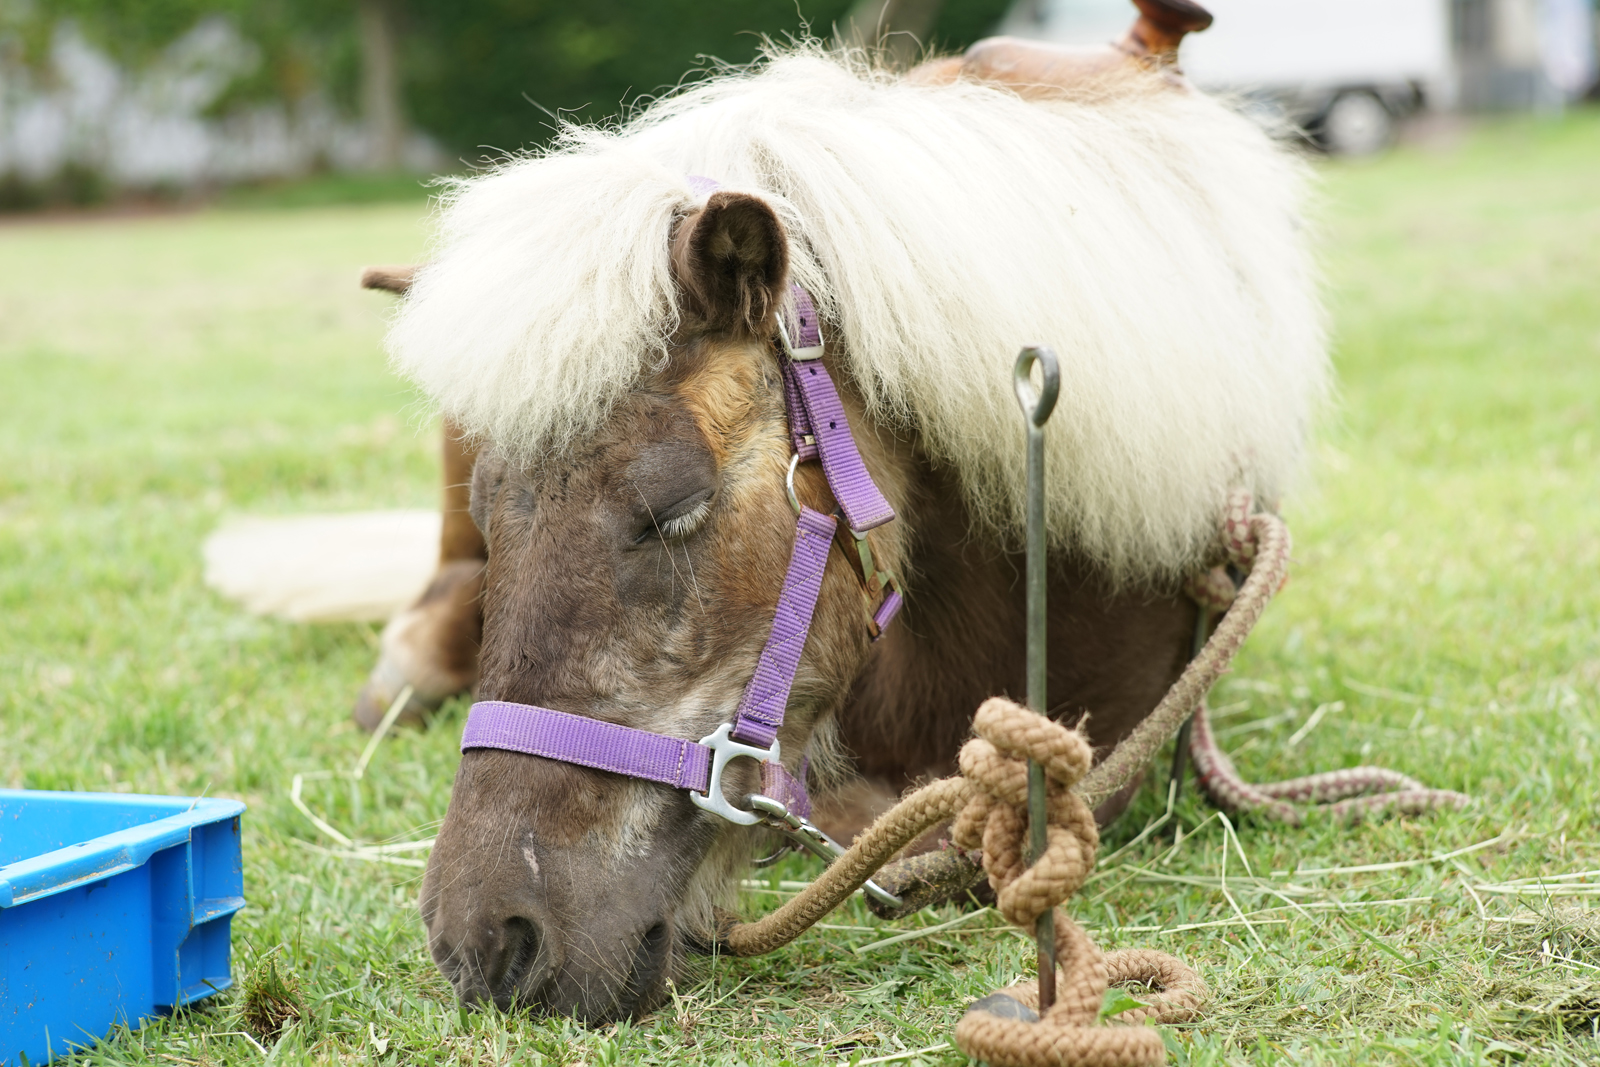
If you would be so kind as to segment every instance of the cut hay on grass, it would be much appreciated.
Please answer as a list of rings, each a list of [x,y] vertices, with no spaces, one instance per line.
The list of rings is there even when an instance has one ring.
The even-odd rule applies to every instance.
[[[116,1038],[85,1061],[139,1065],[376,1062],[387,1064],[963,1064],[948,1042],[963,1005],[1032,969],[1028,940],[988,915],[945,907],[885,925],[854,901],[783,951],[759,960],[702,960],[650,1019],[589,1032],[567,1021],[459,1011],[431,961],[415,910],[422,858],[448,801],[465,705],[448,704],[430,731],[396,730],[372,747],[347,712],[373,657],[371,624],[306,625],[250,616],[203,585],[199,547],[224,517],[431,507],[437,496],[436,437],[406,427],[414,399],[386,373],[378,346],[386,298],[354,289],[359,264],[414,261],[422,246],[420,210],[395,205],[0,227],[0,723],[0,784],[34,787],[222,795],[243,798],[246,908],[234,919],[236,980],[269,954],[299,983],[300,1019],[267,1042],[242,1021],[242,989]],[[1297,545],[1291,580],[1214,696],[1243,773],[1261,779],[1376,762],[1477,797],[1474,809],[1348,828],[1317,819],[1300,829],[1222,819],[1186,789],[1173,806],[1155,781],[1104,839],[1102,867],[1071,907],[1105,948],[1159,946],[1198,967],[1217,996],[1204,1020],[1167,1032],[1175,1064],[1593,1064],[1600,1060],[1600,899],[1600,406],[1600,199],[1600,113],[1488,125],[1449,150],[1409,148],[1363,166],[1323,165],[1341,414],[1324,431],[1316,489],[1289,513]],[[793,858],[754,875],[740,905],[750,914],[774,907],[818,869]]]

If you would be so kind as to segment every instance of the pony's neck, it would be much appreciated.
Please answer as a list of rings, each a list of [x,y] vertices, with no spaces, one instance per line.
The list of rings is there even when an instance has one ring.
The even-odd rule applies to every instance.
[[[957,750],[969,734],[971,718],[981,701],[996,694],[1021,699],[1025,691],[1025,558],[974,525],[955,481],[912,452],[907,511],[906,607],[872,654],[839,718],[840,734],[864,776],[897,793],[916,780],[953,773]],[[1195,620],[1194,604],[1181,596],[1115,589],[1100,570],[1079,558],[1053,557],[1048,611],[1049,693],[1051,716],[1070,722],[1082,721],[1102,755],[1149,713],[1186,663]]]

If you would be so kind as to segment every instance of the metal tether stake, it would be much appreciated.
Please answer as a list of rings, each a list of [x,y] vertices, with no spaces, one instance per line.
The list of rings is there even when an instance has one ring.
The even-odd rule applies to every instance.
[[[1028,346],[1021,351],[1014,366],[1014,386],[1027,424],[1027,450],[1026,473],[1027,511],[1026,522],[1027,702],[1030,709],[1042,715],[1047,714],[1047,535],[1045,501],[1045,442],[1043,429],[1057,401],[1060,385],[1059,364],[1054,352],[1043,346]],[[1028,762],[1028,803],[1030,834],[1029,863],[1036,862],[1047,848],[1047,789],[1044,768],[1034,760]],[[1039,1014],[1043,1018],[1055,1001],[1055,929],[1053,909],[1048,909],[1037,918]],[[1042,374],[1042,389],[1035,388],[1031,374],[1036,363]]]

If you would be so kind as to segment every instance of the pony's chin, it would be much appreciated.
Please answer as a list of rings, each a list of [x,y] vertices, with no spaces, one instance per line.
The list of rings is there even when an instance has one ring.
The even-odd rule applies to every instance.
[[[669,982],[677,969],[677,963],[683,953],[669,922],[662,922],[646,931],[635,950],[629,975],[612,1009],[602,1021],[608,1023],[624,1019],[637,1020],[644,1017],[665,1001]]]

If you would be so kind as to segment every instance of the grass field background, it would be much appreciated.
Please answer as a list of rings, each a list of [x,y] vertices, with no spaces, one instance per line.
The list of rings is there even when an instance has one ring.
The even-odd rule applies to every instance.
[[[992,914],[937,910],[885,925],[854,904],[784,951],[758,961],[710,961],[650,1020],[589,1032],[565,1022],[460,1013],[428,957],[415,906],[420,869],[345,859],[289,800],[290,779],[304,774],[307,804],[348,835],[368,843],[426,837],[445,812],[463,709],[452,705],[432,729],[385,740],[359,784],[326,775],[353,766],[365,743],[347,709],[374,656],[374,627],[296,625],[246,617],[202,586],[199,543],[226,515],[432,504],[436,494],[435,435],[414,395],[386,371],[378,346],[389,298],[355,288],[360,264],[415,261],[426,246],[422,199],[365,206],[295,206],[292,196],[171,217],[5,223],[0,238],[0,784],[14,787],[212,794],[244,799],[247,909],[235,921],[236,977],[274,960],[298,982],[305,1015],[265,1052],[246,1029],[236,992],[86,1053],[90,1063],[646,1063],[965,1062],[947,1043],[964,1004],[1028,970],[1029,946]],[[1153,787],[1107,837],[1103,870],[1071,906],[1105,947],[1159,946],[1199,967],[1217,994],[1204,1022],[1166,1031],[1175,1063],[1600,1063],[1600,872],[1553,892],[1513,880],[1600,870],[1600,194],[1600,113],[1486,125],[1447,145],[1406,148],[1372,164],[1324,166],[1323,227],[1341,387],[1308,488],[1285,507],[1297,541],[1292,579],[1213,698],[1222,738],[1247,776],[1264,779],[1373,761],[1479,798],[1473,810],[1346,829],[1318,819],[1297,830],[1246,820],[1234,828],[1188,793],[1167,826],[1133,840],[1165,807]],[[813,870],[792,860],[742,903],[755,913]],[[1306,870],[1390,864],[1365,872]]]

